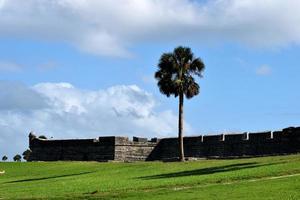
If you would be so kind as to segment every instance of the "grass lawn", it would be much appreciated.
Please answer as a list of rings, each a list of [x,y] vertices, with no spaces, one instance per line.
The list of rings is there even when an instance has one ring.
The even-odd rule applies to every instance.
[[[239,199],[294,200],[300,200],[300,155],[292,155],[290,156],[281,156],[228,160],[210,160],[194,161],[182,163],[145,162],[127,163],[72,162],[62,162],[0,163],[0,171],[5,170],[5,174],[0,176],[0,199],[222,199],[226,200]]]

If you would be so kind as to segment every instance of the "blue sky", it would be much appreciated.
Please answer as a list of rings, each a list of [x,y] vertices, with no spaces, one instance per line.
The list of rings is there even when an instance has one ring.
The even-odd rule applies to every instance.
[[[27,136],[30,131],[56,138],[85,138],[112,135],[155,137],[177,136],[177,99],[160,94],[153,76],[161,53],[171,51],[178,45],[189,46],[197,57],[201,58],[206,66],[202,79],[198,80],[201,88],[200,95],[185,101],[185,134],[189,135],[252,131],[275,130],[290,126],[300,125],[299,84],[300,29],[298,25],[300,4],[297,0],[279,1],[240,1],[234,0],[204,1],[200,3],[196,1],[180,0],[153,1],[147,0],[137,1],[129,0],[119,1],[119,5],[114,5],[109,1],[60,0],[52,1],[40,1],[0,0],[0,129],[0,154],[12,155],[27,149]],[[283,8],[290,12],[282,12]]]

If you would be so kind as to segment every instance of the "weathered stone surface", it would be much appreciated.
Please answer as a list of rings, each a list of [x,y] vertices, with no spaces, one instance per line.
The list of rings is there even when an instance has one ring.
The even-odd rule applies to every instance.
[[[40,139],[36,137],[31,133],[29,136],[29,147],[32,152],[28,161],[50,161],[63,160],[86,161],[110,161],[108,160],[125,161],[152,160],[173,160],[178,158],[178,138],[173,138],[153,139],[149,142],[146,138],[135,138],[132,142],[126,137],[100,137],[97,139],[83,139],[61,140],[50,140]],[[300,153],[300,128],[289,127],[281,131],[253,133],[232,134],[205,136],[184,137],[184,146],[185,156],[195,159],[202,158],[219,158],[242,157],[288,154],[295,153]]]

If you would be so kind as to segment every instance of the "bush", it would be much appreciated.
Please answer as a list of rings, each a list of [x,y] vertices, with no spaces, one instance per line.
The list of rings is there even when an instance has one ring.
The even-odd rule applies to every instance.
[[[2,158],[2,161],[6,161],[8,158],[5,154]]]
[[[47,137],[43,135],[42,135],[37,138],[41,139],[47,139]]]
[[[13,159],[15,162],[20,162],[22,157],[18,154],[14,156]]]
[[[28,150],[24,151],[22,155],[24,160],[28,161],[29,158],[32,151],[30,149],[26,149]]]

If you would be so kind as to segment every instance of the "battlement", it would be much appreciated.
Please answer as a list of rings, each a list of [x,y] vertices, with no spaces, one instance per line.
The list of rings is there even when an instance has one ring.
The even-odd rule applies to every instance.
[[[110,137],[101,137],[94,139],[77,139],[63,140],[41,139],[30,133],[29,136],[29,147],[32,152],[28,161],[47,161],[66,160],[89,161],[106,161],[110,160],[123,161],[150,160],[161,160],[170,159],[178,157],[178,138],[166,138],[158,139],[153,137],[150,141],[146,138],[133,137],[132,142],[126,137],[108,136]],[[184,137],[184,148],[186,157],[206,158],[213,157],[223,158],[274,155],[288,154],[300,152],[300,127],[291,127],[278,131],[272,131],[253,133],[222,134],[218,135],[211,135]]]

